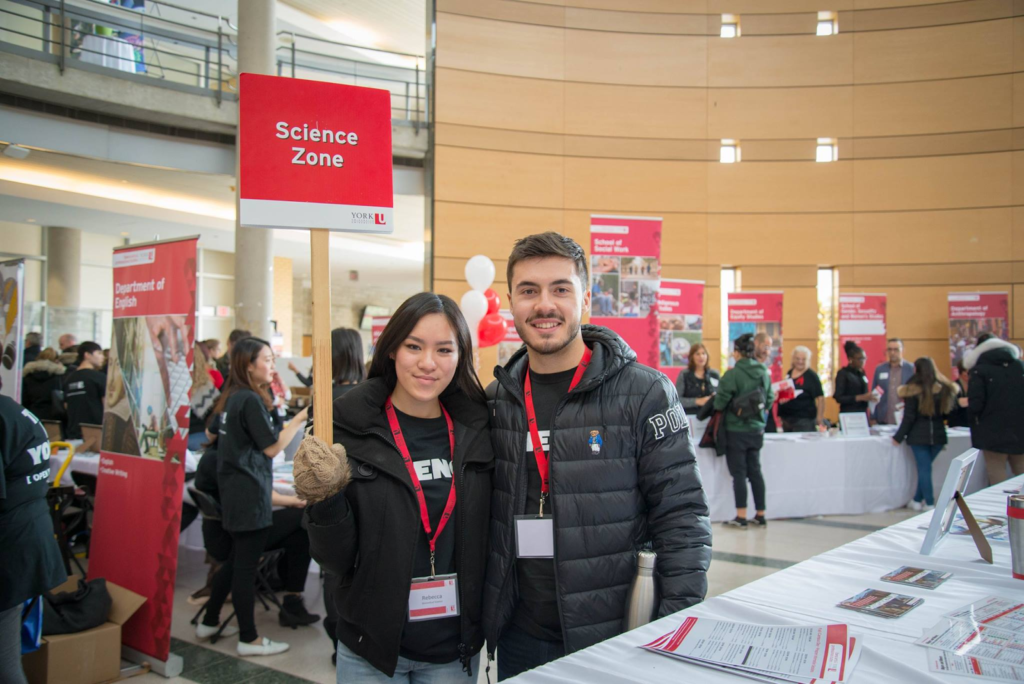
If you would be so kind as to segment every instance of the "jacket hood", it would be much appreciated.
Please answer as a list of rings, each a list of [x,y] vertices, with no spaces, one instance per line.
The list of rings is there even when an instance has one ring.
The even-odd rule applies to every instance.
[[[1001,365],[1008,361],[1021,359],[1021,349],[1015,345],[999,338],[991,338],[973,349],[966,353],[963,359],[964,367],[970,371],[985,356],[985,362],[994,365]]]
[[[939,397],[941,414],[947,414],[953,409],[958,393],[957,387],[950,381],[944,379],[934,382],[932,388],[933,397]],[[923,386],[915,383],[903,385],[897,389],[897,393],[900,398],[917,397],[921,395],[923,391]]]
[[[23,373],[26,375],[34,373],[44,373],[48,375],[63,375],[66,371],[66,367],[58,362],[45,360],[35,360],[24,365]]]
[[[365,432],[375,428],[391,432],[383,408],[388,397],[391,393],[384,378],[376,377],[360,383],[334,401],[335,416],[344,416],[343,422],[334,418],[334,424],[345,431],[355,433]],[[454,382],[441,394],[440,400],[454,421],[475,430],[481,430],[487,426],[488,415],[486,404],[475,402],[459,389]]]
[[[734,369],[741,372],[750,378],[757,380],[767,371],[767,367],[763,364],[755,359],[751,358],[742,358],[736,362]]]
[[[61,364],[68,365],[72,365],[76,364],[78,358],[77,353],[63,353],[59,356],[58,360]]]

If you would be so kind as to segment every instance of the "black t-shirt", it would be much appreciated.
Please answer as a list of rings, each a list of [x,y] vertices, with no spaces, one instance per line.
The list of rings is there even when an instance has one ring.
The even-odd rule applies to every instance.
[[[557,600],[553,559],[515,559],[519,593],[519,602],[513,617],[513,623],[535,638],[551,641],[562,642],[563,638]],[[541,374],[530,371],[534,407],[539,435],[550,462],[549,433],[557,405],[566,396],[576,368],[557,373]],[[520,514],[535,515],[539,512],[541,480],[533,450],[532,441],[528,433],[524,446],[528,483],[525,511],[516,512]],[[545,507],[545,517],[554,511],[550,494]]]
[[[209,432],[216,437],[204,450],[203,454],[198,463],[195,477],[192,486],[198,490],[210,496],[219,503],[220,499],[217,474],[218,466],[217,445],[222,422],[223,413],[214,415],[209,426]]]
[[[106,390],[106,374],[93,369],[79,369],[67,376],[64,383],[65,401],[67,405],[67,438],[72,439],[82,439],[81,424],[101,425],[103,420],[103,401]]]
[[[824,396],[822,385],[818,376],[813,370],[806,370],[803,374],[793,380],[796,391],[803,390],[797,397],[783,404],[779,403],[778,412],[780,418],[794,419],[798,418],[815,420],[817,416],[817,409],[816,398]],[[792,369],[787,373],[787,377],[791,377]]]
[[[48,486],[50,447],[45,429],[33,414],[6,396],[0,394],[0,550],[0,611],[4,611],[59,585],[67,578],[59,548],[56,543],[46,498]]]
[[[230,532],[259,530],[272,526],[271,490],[272,486],[272,459],[262,452],[278,440],[279,430],[260,396],[252,390],[244,389],[233,393],[226,403],[218,440],[218,486],[221,499],[223,528]]]
[[[396,415],[418,476],[427,506],[432,536],[441,518],[448,499],[453,480],[450,446],[446,421],[443,416],[430,419],[416,418],[396,410]],[[400,655],[410,660],[442,664],[451,662],[459,658],[460,622],[458,616],[407,623],[403,632],[400,648]],[[456,530],[456,515],[454,511],[435,544],[435,568],[438,576],[456,572],[455,552]],[[413,578],[430,576],[429,539],[417,515],[416,523],[418,531],[416,552],[413,567]]]

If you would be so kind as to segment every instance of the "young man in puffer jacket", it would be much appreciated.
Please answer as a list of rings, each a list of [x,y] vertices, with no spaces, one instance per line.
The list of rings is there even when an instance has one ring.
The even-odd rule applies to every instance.
[[[706,574],[711,558],[711,536],[707,503],[689,434],[689,425],[672,383],[660,372],[637,363],[635,354],[611,329],[580,324],[591,298],[585,252],[576,242],[553,232],[519,239],[508,261],[509,296],[516,329],[526,344],[501,368],[489,390],[492,440],[496,462],[488,566],[484,597],[484,616],[489,659],[500,650],[498,679],[505,679],[621,633],[629,585],[635,575],[637,552],[649,545],[657,554],[656,581],[661,594],[656,616],[668,615],[703,601],[707,588]]]

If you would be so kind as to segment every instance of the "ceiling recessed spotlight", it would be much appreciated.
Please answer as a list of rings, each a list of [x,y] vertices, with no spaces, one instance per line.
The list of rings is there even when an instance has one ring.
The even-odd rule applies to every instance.
[[[27,219],[26,219],[28,223],[35,223],[36,221],[37,220],[33,218],[29,218]]]
[[[121,232],[120,235],[124,237],[129,237],[131,233],[127,232]]]

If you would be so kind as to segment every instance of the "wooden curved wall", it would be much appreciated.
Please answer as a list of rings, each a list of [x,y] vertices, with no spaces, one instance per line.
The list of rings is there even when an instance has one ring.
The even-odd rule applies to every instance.
[[[905,339],[909,358],[928,354],[948,369],[946,292],[977,289],[1009,291],[1014,315],[1024,302],[1014,291],[1024,287],[1024,10],[1012,0],[726,0],[437,0],[434,289],[457,298],[466,290],[461,270],[467,257],[484,252],[496,261],[503,295],[505,258],[515,237],[547,229],[559,230],[588,247],[590,213],[648,214],[664,216],[663,277],[706,279],[705,335],[715,359],[720,345],[720,269],[724,264],[741,268],[743,289],[785,289],[785,346],[817,344],[816,268],[837,267],[841,291],[889,293],[889,332]],[[743,162],[730,165],[717,162],[720,138],[740,139]],[[816,138],[838,138],[839,162],[814,163]],[[838,12],[839,34],[827,37],[814,36],[818,10]],[[741,38],[718,38],[722,13],[741,14]],[[482,375],[489,378],[494,354],[483,354]]]

